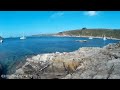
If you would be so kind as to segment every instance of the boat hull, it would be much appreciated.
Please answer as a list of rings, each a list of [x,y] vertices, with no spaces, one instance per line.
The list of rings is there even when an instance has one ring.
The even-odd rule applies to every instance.
[[[26,37],[22,37],[19,39],[23,40],[27,38]]]
[[[0,43],[4,42],[2,41],[4,40],[0,40]]]

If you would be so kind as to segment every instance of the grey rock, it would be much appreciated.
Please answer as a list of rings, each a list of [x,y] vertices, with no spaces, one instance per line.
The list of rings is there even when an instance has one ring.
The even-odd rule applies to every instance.
[[[120,75],[115,74],[117,75],[112,75],[108,78],[111,79],[120,79]]]
[[[94,79],[107,79],[108,74],[107,76],[107,74],[103,74],[101,75],[97,75],[92,78]]]
[[[85,71],[80,75],[79,79],[92,79],[92,78],[97,72],[91,70],[87,70]]]

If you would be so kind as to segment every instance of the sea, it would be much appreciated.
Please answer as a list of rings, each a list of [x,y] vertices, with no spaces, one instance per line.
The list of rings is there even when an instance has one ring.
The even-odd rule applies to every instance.
[[[26,58],[27,58],[34,55],[47,53],[64,52],[70,52],[80,49],[78,48],[87,47],[102,47],[109,44],[110,43],[116,43],[120,41],[120,40],[114,40],[108,39],[105,41],[101,38],[96,38],[90,39],[86,37],[87,38],[83,37],[62,37],[46,36],[42,36],[38,37],[28,37],[24,40],[20,40],[19,36],[18,38],[5,38],[3,43],[0,43],[0,63],[4,68],[4,73],[5,73],[14,67],[17,62],[21,62],[26,60]],[[76,40],[87,40],[87,42],[76,42]]]

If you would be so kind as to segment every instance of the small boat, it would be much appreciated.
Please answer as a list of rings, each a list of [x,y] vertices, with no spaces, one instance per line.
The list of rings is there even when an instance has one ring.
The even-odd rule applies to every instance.
[[[24,33],[22,37],[19,38],[22,40],[26,39],[26,37],[24,35]]]
[[[27,37],[23,36],[19,38],[22,40],[27,39],[25,38]]]
[[[4,42],[3,41],[3,39],[0,35],[0,43]]]
[[[91,37],[89,37],[89,39],[94,39]]]
[[[104,41],[108,39],[104,36],[103,39]]]
[[[0,42],[1,43],[4,41],[1,39]]]

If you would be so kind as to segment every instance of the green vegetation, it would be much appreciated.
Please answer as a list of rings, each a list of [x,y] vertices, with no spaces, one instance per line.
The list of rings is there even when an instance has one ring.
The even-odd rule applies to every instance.
[[[105,35],[106,37],[119,38],[120,40],[120,29],[91,29],[84,28],[77,30],[73,30],[61,32],[60,32],[56,35],[67,35],[74,36],[72,35],[81,36],[79,35],[84,36],[89,36],[102,37]]]

